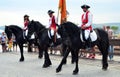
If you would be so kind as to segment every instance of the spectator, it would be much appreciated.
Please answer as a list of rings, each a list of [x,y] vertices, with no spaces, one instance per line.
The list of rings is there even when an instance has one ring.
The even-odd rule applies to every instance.
[[[13,44],[13,51],[17,51],[17,44],[16,39],[14,34],[12,34]],[[15,47],[16,45],[16,50],[14,49]]]
[[[109,53],[109,58],[111,62],[113,59],[114,49],[113,45],[109,45],[109,51],[108,49]],[[109,28],[111,27],[109,25],[108,27],[107,25],[106,30],[108,34],[109,39],[113,39],[113,30]]]
[[[103,30],[107,31],[106,30],[106,26],[103,26]]]
[[[1,39],[2,51],[2,52],[6,52],[7,45],[6,44],[6,36],[4,32],[2,32],[2,34],[0,38]]]
[[[11,49],[13,44],[13,40],[11,40],[13,39],[9,40],[8,47],[8,51],[13,51]]]

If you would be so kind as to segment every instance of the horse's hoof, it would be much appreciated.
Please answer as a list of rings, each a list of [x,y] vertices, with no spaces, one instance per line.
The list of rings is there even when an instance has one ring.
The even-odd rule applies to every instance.
[[[75,70],[73,71],[73,75],[79,74],[78,73],[78,71],[80,70]]]
[[[19,61],[22,62],[25,60],[21,58]]]
[[[50,66],[51,65],[43,65],[43,68],[46,68]]]
[[[51,62],[50,64],[45,64],[44,63],[43,68],[46,68],[50,66],[51,64],[52,66]]]
[[[74,64],[75,62],[76,61],[71,61],[71,64]]]
[[[104,67],[104,68],[101,69],[104,71],[106,71],[108,69]]]
[[[38,56],[39,59],[42,59],[43,56]]]
[[[65,65],[68,63],[66,62],[62,63]]]
[[[73,70],[73,75],[77,75],[78,73],[79,72],[74,72]]]
[[[25,61],[21,59],[18,61],[22,62]]]
[[[103,65],[102,70],[106,71],[108,67],[108,64],[104,66]]]
[[[60,72],[61,70],[62,69],[58,68],[56,69],[56,73]]]

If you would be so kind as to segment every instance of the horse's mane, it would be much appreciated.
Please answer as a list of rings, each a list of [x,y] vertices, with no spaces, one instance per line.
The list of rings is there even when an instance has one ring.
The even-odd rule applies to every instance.
[[[15,29],[22,31],[22,28],[16,25],[10,25],[7,27]]]
[[[74,23],[67,21],[69,22],[66,22],[60,25],[62,26],[66,29],[67,33],[70,33],[68,34],[73,35],[79,32],[80,30],[80,28],[76,25]]]
[[[45,26],[41,23],[39,21],[35,21],[37,25],[43,28],[45,28]]]
[[[45,26],[41,23],[39,21],[35,21],[33,19],[30,23],[31,26],[31,24],[34,25],[35,29],[38,31],[42,29],[45,29]],[[29,25],[28,26],[29,28]]]

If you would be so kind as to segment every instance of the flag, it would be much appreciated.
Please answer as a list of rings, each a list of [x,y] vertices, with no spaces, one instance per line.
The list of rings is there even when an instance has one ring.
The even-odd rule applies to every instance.
[[[67,17],[66,6],[66,0],[59,0],[59,10],[61,14],[60,18],[61,17],[60,21],[61,25],[62,23],[67,21]]]

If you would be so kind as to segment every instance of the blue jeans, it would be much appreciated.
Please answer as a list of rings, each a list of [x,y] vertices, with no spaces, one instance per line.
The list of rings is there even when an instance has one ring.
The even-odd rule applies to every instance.
[[[113,45],[110,45],[108,50],[109,52],[109,58],[110,60],[113,59],[114,52],[114,48]]]

